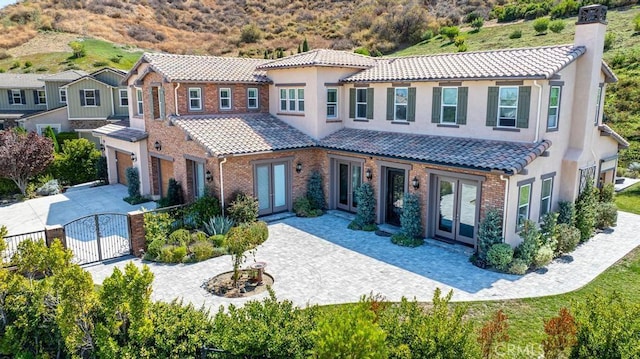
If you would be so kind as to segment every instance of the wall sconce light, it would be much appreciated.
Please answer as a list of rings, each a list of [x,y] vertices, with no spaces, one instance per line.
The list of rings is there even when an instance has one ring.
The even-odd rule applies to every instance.
[[[299,173],[302,171],[302,165],[301,163],[297,163],[296,168],[296,172]]]
[[[105,148],[104,144],[101,143],[99,147],[100,151],[104,152]]]
[[[372,173],[371,169],[367,168],[365,172],[365,176],[368,181],[371,181],[372,177]]]
[[[132,152],[131,155],[131,159],[134,163],[135,162],[137,158],[136,157],[135,153]]]
[[[208,170],[207,169],[205,176],[205,178],[207,182],[211,182],[213,179],[212,173]]]
[[[419,181],[417,177],[414,177],[413,181],[412,179],[412,185],[413,189],[417,190],[419,187]]]
[[[160,141],[155,141],[154,146],[155,150],[157,151],[161,151],[162,147]]]

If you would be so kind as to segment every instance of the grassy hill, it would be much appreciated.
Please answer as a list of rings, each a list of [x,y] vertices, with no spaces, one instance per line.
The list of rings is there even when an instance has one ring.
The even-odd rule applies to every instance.
[[[633,19],[640,14],[640,7],[636,6],[625,10],[612,10],[608,12],[608,24],[607,33],[611,38],[611,46],[604,54],[605,61],[611,66],[618,77],[619,82],[608,87],[605,104],[605,121],[613,128],[631,142],[631,148],[621,151],[621,164],[626,165],[631,162],[640,162],[640,100],[640,34],[634,31]],[[497,25],[493,24],[482,28],[478,33],[470,29],[462,30],[460,34],[466,38],[465,42],[468,51],[537,46],[572,43],[575,29],[576,17],[563,20],[566,26],[562,32],[558,33],[549,32],[545,35],[536,35],[531,21],[523,21],[511,24]],[[451,52],[457,52],[457,47],[446,39],[438,36],[397,52],[392,56],[402,56]],[[521,37],[511,39],[510,35],[517,31],[521,31]]]

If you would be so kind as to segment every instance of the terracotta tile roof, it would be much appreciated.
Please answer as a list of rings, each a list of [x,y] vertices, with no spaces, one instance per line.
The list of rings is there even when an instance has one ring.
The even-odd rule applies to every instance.
[[[130,142],[137,142],[148,137],[148,133],[144,131],[120,125],[113,124],[109,124],[98,128],[92,131],[95,136],[105,136],[113,138]]]
[[[551,141],[544,140],[536,144],[452,137],[385,132],[347,128],[338,131],[320,140],[318,145],[325,148],[405,159],[441,165],[474,169],[486,171],[497,170],[510,174],[518,173],[551,146]]]
[[[189,137],[203,146],[214,156],[220,157],[243,154],[309,147],[315,146],[314,140],[293,127],[268,114],[247,114],[243,115],[231,114],[216,116],[179,116],[170,118],[171,122],[185,131]]]
[[[257,66],[264,64],[267,60],[244,58],[220,57],[211,56],[179,55],[155,53],[145,53],[140,61],[147,61],[153,69],[161,74],[169,81],[188,81],[199,82],[206,81],[228,83],[270,83],[271,81],[266,75],[264,71],[255,70]]]
[[[0,73],[0,88],[11,89],[39,89],[44,87],[44,82],[40,78],[44,75],[40,74],[28,74],[6,73]]]
[[[479,79],[549,79],[556,73],[585,53],[586,48],[582,46],[564,45],[529,48],[496,50],[477,52],[469,52],[392,58],[379,62],[377,66],[365,70],[343,79],[344,82],[379,82],[402,81],[470,80]]]
[[[274,60],[258,66],[258,69],[272,69],[298,67],[316,66],[333,67],[344,67],[365,69],[374,66],[379,60],[371,57],[358,54],[351,52],[326,49],[316,49],[303,53],[297,54]]]
[[[607,125],[603,124],[598,127],[602,135],[606,136],[610,136],[619,143],[619,147],[624,148],[628,148],[630,144],[629,143],[629,142],[611,128]]]

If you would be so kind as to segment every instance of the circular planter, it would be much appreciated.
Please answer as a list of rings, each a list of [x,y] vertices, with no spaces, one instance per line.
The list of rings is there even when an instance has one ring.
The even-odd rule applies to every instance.
[[[268,286],[274,285],[274,278],[270,274],[263,272],[262,275],[262,282],[257,282],[257,270],[245,269],[240,271],[240,277],[238,280],[238,285],[234,288],[232,279],[233,271],[225,272],[218,275],[208,280],[203,284],[203,288],[214,295],[227,298],[242,298],[256,295],[266,291]]]

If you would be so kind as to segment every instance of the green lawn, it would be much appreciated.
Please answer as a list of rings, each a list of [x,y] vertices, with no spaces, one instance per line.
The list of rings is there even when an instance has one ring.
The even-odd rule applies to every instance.
[[[615,198],[615,202],[618,208],[622,211],[638,214],[640,214],[640,183],[636,183],[636,184],[616,194]]]

